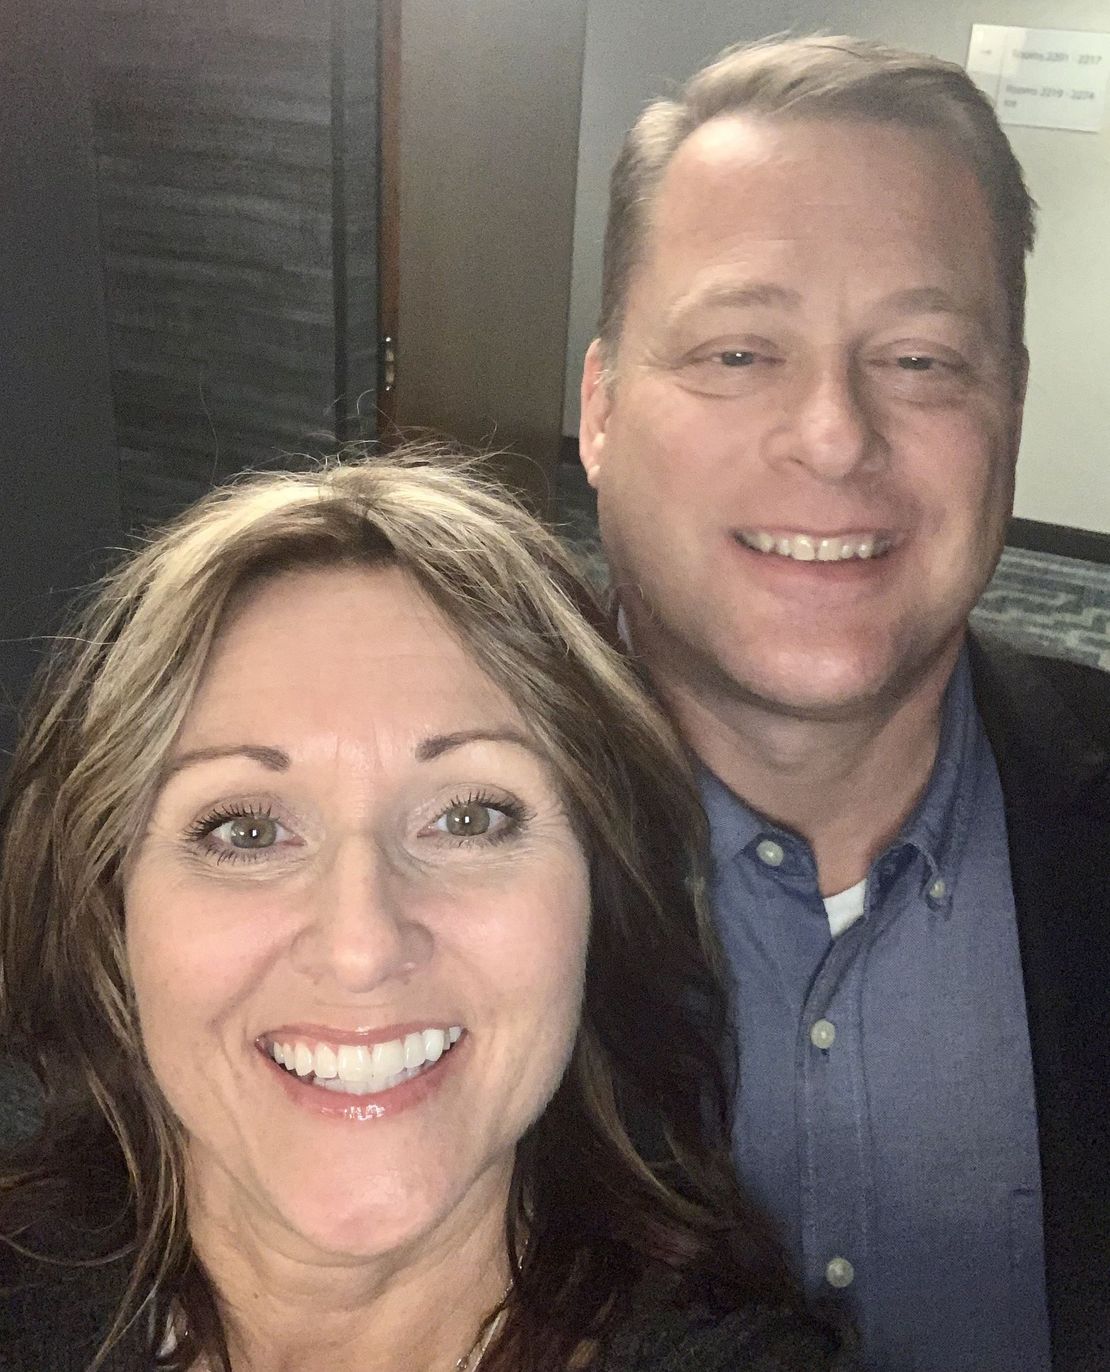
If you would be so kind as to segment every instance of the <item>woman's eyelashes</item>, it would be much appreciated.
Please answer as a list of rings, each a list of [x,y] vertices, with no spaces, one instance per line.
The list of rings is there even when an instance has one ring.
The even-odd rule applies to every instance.
[[[257,860],[278,847],[300,846],[301,839],[277,818],[270,803],[244,801],[217,806],[198,817],[186,830],[186,841],[193,850],[219,863]]]
[[[471,790],[453,797],[417,835],[445,841],[457,847],[478,844],[484,845],[502,843],[519,835],[533,815],[516,797],[503,794],[496,795],[480,790]]]
[[[246,800],[222,803],[206,810],[189,824],[183,835],[188,852],[218,864],[272,861],[306,845],[302,837],[276,814],[272,801]],[[470,786],[452,794],[448,800],[421,807],[414,838],[417,845],[475,850],[504,843],[522,835],[535,813],[514,795]]]

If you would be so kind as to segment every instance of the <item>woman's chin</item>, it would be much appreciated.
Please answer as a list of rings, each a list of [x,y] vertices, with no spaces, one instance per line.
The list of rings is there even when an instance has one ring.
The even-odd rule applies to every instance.
[[[415,1195],[385,1203],[373,1197],[352,1198],[350,1192],[309,1191],[301,1195],[293,1206],[284,1200],[271,1203],[274,1216],[292,1246],[316,1257],[337,1262],[358,1263],[400,1253],[416,1244],[439,1225],[453,1209],[452,1198]]]

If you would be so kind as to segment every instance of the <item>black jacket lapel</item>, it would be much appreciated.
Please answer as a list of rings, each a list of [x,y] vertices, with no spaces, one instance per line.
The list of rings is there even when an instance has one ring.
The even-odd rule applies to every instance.
[[[1004,798],[1036,1086],[1042,1173],[1047,1280],[1055,1372],[1105,1372],[1110,1366],[1110,691],[1110,675],[1069,665],[1032,659],[1000,645],[972,641],[971,658],[977,701],[998,765]]]

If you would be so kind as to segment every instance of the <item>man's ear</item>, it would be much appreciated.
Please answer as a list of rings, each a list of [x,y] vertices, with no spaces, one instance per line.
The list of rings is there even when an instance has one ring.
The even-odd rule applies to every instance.
[[[1012,439],[1013,451],[1013,458],[1016,462],[1020,442],[1029,370],[1029,358],[1028,351],[1023,345],[1014,362],[1013,388],[1014,400],[1014,419]]]
[[[610,407],[609,384],[602,358],[600,340],[595,338],[588,348],[584,362],[581,389],[581,413],[579,437],[579,453],[589,484],[596,489],[599,483],[604,454],[606,432]]]

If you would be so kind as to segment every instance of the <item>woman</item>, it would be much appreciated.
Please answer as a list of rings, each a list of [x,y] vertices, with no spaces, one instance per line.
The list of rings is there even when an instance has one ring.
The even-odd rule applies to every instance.
[[[507,1372],[827,1368],[833,1341],[806,1320],[773,1243],[731,1182],[725,1139],[725,1087],[712,1063],[725,1026],[700,905],[701,816],[680,749],[620,657],[598,634],[599,614],[552,536],[455,463],[412,452],[301,476],[263,476],[211,496],[113,576],[59,650],[41,687],[9,776],[0,898],[0,1026],[5,1044],[33,1063],[46,1097],[44,1128],[3,1170],[0,1366],[30,1368]]]

